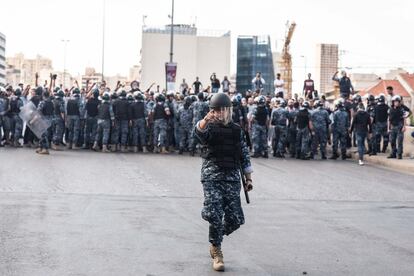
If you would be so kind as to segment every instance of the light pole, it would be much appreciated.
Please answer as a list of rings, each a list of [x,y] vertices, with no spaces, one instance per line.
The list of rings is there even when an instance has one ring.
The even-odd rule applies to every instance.
[[[299,56],[302,58],[304,58],[305,68],[304,66],[305,70],[305,76],[308,72],[307,71],[307,57],[304,55]]]
[[[174,28],[174,0],[172,0],[172,10],[170,18],[171,18],[171,22],[170,39],[170,63],[174,62],[173,61],[173,46]]]
[[[65,87],[66,75],[66,64],[67,48],[67,43],[71,41],[69,40],[62,39],[61,42],[65,43],[64,44],[64,54],[63,71],[63,88]]]
[[[105,51],[105,16],[106,0],[103,0],[103,9],[102,26],[102,58],[101,65],[102,79],[102,83],[104,80],[104,69]]]

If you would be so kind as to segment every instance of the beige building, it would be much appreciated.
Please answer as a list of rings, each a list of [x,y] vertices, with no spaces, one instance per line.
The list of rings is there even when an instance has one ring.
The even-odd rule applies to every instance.
[[[134,65],[134,66],[130,68],[129,72],[128,81],[131,82],[136,80],[139,81],[141,80],[141,66],[139,65]]]
[[[85,67],[85,71],[84,75],[81,76],[81,80],[79,84],[82,88],[84,88],[86,87],[86,83],[89,79],[89,86],[93,85],[95,83],[101,83],[102,79],[102,75],[101,73],[97,73],[95,69],[91,67],[87,67],[86,69]]]
[[[0,86],[5,86],[6,84],[6,63],[5,52],[6,42],[6,38],[4,34],[0,33]]]
[[[175,89],[178,89],[184,78],[190,86],[198,75],[205,88],[210,85],[210,76],[214,71],[221,82],[224,76],[229,76],[230,72],[230,32],[206,31],[201,31],[192,25],[174,25],[174,51],[173,61],[177,63],[177,72]],[[145,89],[154,82],[162,88],[166,87],[165,67],[165,63],[169,61],[170,43],[170,34],[171,26],[169,25],[163,28],[156,28],[144,27],[142,31],[141,69],[141,89]]]
[[[372,73],[371,74],[367,73],[351,73],[349,77],[353,86],[354,90],[357,91],[357,92],[367,88],[367,87],[371,87],[378,83],[380,79],[381,78],[377,75]]]
[[[316,66],[315,79],[314,77],[315,83],[315,87],[322,95],[328,91],[332,90],[334,83],[332,79],[333,74],[338,70],[338,44],[316,44]]]
[[[37,55],[34,59],[29,59],[25,58],[23,54],[19,53],[12,57],[7,57],[6,62],[11,73],[16,69],[16,72],[20,71],[20,79],[18,82],[24,83],[26,85],[35,85],[35,74],[43,70],[44,71],[53,72],[52,62],[50,59],[42,57],[43,56]],[[14,76],[10,75],[10,80],[18,80]],[[39,84],[43,83],[44,79],[39,79]],[[10,83],[16,85],[19,83]],[[49,77],[46,78],[49,79]]]

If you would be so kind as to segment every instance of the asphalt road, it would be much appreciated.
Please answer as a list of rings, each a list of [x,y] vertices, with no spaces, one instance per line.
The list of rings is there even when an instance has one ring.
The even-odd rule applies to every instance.
[[[105,154],[80,151],[54,152],[49,156],[40,156],[27,149],[0,149],[0,275],[217,275],[211,268],[211,260],[208,253],[208,225],[200,216],[203,199],[199,179],[201,158],[173,155]],[[244,206],[246,224],[229,237],[225,237],[223,248],[227,275],[329,275],[414,275],[414,176],[371,166],[359,167],[352,161],[310,161],[253,159],[255,189],[250,195],[252,203]]]

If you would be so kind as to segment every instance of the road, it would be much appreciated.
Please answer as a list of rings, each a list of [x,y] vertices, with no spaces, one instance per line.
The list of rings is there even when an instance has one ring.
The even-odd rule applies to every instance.
[[[0,275],[217,275],[211,268],[211,260],[208,253],[208,225],[200,216],[203,199],[199,179],[201,158],[188,156],[143,154],[106,154],[82,151],[52,152],[50,156],[40,156],[27,149],[3,149],[0,154]],[[315,161],[259,159],[253,160],[255,189],[250,195],[252,203],[244,206],[246,222],[238,231],[224,240],[223,247],[227,275],[414,275],[414,176],[371,166],[359,167],[352,161]]]

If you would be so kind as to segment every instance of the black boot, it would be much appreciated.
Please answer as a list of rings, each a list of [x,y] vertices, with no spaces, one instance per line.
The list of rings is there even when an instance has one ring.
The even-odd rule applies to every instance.
[[[322,152],[321,158],[322,160],[326,160],[327,158],[325,154],[323,153]]]
[[[391,159],[395,159],[396,157],[397,156],[393,153],[392,153],[386,158]]]
[[[399,158],[401,161],[402,157],[402,154],[399,154],[398,156],[398,160]]]
[[[263,158],[268,158],[268,153],[266,150],[263,154]]]
[[[250,157],[255,158],[259,158],[261,155],[258,153],[256,152]]]
[[[328,159],[335,160],[339,157],[337,153],[333,153],[331,157]]]

